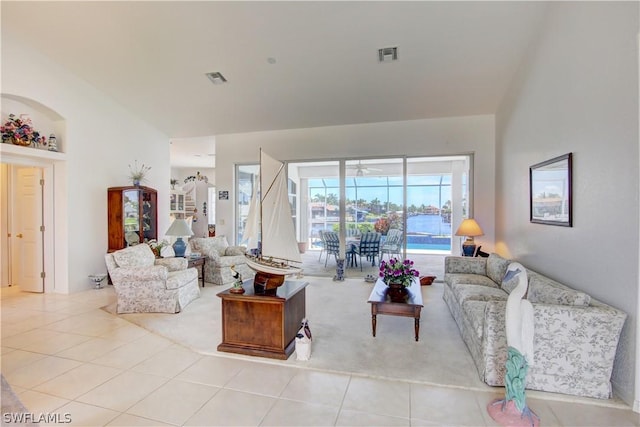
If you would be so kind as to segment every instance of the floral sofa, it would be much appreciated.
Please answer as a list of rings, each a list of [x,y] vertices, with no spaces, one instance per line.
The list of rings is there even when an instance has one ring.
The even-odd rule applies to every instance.
[[[252,278],[256,273],[247,265],[245,256],[246,248],[242,246],[230,246],[225,236],[216,236],[205,238],[191,238],[189,242],[191,251],[200,253],[206,257],[204,272],[205,281],[217,285],[229,285],[235,282],[231,268],[233,266],[235,271],[239,272],[243,279]]]
[[[188,260],[184,258],[162,258],[156,259],[154,253],[147,244],[140,244],[104,255],[107,269],[113,283],[117,298],[117,313],[152,312],[177,313],[189,303],[200,296],[200,290],[198,284],[198,274],[196,268],[188,268]]]
[[[589,294],[575,290],[533,271],[527,269],[529,287],[527,297],[534,307],[534,363],[529,369],[527,384],[528,389],[599,398],[611,398],[611,385],[610,380],[619,337],[627,314],[592,298]],[[506,301],[510,292],[517,284],[503,279],[510,261],[492,253],[488,258],[462,257],[445,257],[445,281],[443,297],[453,316],[475,363],[481,380],[492,386],[503,386],[507,351],[505,331],[505,315]]]

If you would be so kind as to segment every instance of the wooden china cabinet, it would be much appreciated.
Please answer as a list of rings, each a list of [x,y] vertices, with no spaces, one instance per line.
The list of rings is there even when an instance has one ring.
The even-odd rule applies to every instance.
[[[108,188],[108,252],[112,252],[138,243],[142,243],[157,238],[157,190],[143,186],[127,186],[125,187],[114,187]]]

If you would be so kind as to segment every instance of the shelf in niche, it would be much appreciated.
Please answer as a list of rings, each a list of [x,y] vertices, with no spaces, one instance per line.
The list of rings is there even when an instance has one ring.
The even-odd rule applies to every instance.
[[[6,143],[0,143],[0,154],[5,155],[12,155],[22,157],[37,158],[51,160],[66,160],[66,154],[61,152],[57,152],[39,149],[31,147],[27,147]]]

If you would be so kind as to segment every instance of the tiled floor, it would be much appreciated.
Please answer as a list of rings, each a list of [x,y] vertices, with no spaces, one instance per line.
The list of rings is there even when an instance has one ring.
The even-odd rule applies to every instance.
[[[99,309],[115,300],[112,287],[69,295],[20,293],[17,288],[3,288],[1,296],[2,324],[1,371],[30,412],[34,414],[70,414],[72,425],[147,426],[179,425],[196,426],[259,426],[422,426],[447,425],[476,426],[495,425],[486,413],[485,407],[497,394],[301,369],[199,354]],[[611,407],[529,398],[529,406],[541,416],[543,426],[639,426],[639,415],[624,407]]]

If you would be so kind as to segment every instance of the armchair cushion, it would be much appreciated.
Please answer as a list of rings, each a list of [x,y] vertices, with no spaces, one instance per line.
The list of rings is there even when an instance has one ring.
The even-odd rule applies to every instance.
[[[244,255],[246,252],[246,248],[242,246],[230,246],[225,249],[225,253],[224,254],[225,256],[229,256]]]
[[[194,267],[189,269],[174,271],[169,273],[166,282],[166,289],[177,289],[184,285],[184,283],[188,283],[195,280],[197,284],[198,272]]]
[[[150,247],[146,244],[139,244],[137,245],[131,246],[113,253],[114,259],[119,267],[130,268],[130,267],[135,268],[149,267],[154,265],[155,256]]]
[[[175,271],[184,270],[188,268],[188,260],[183,257],[173,257],[169,258],[159,258],[155,260],[155,265],[161,265],[166,267],[170,272]]]

